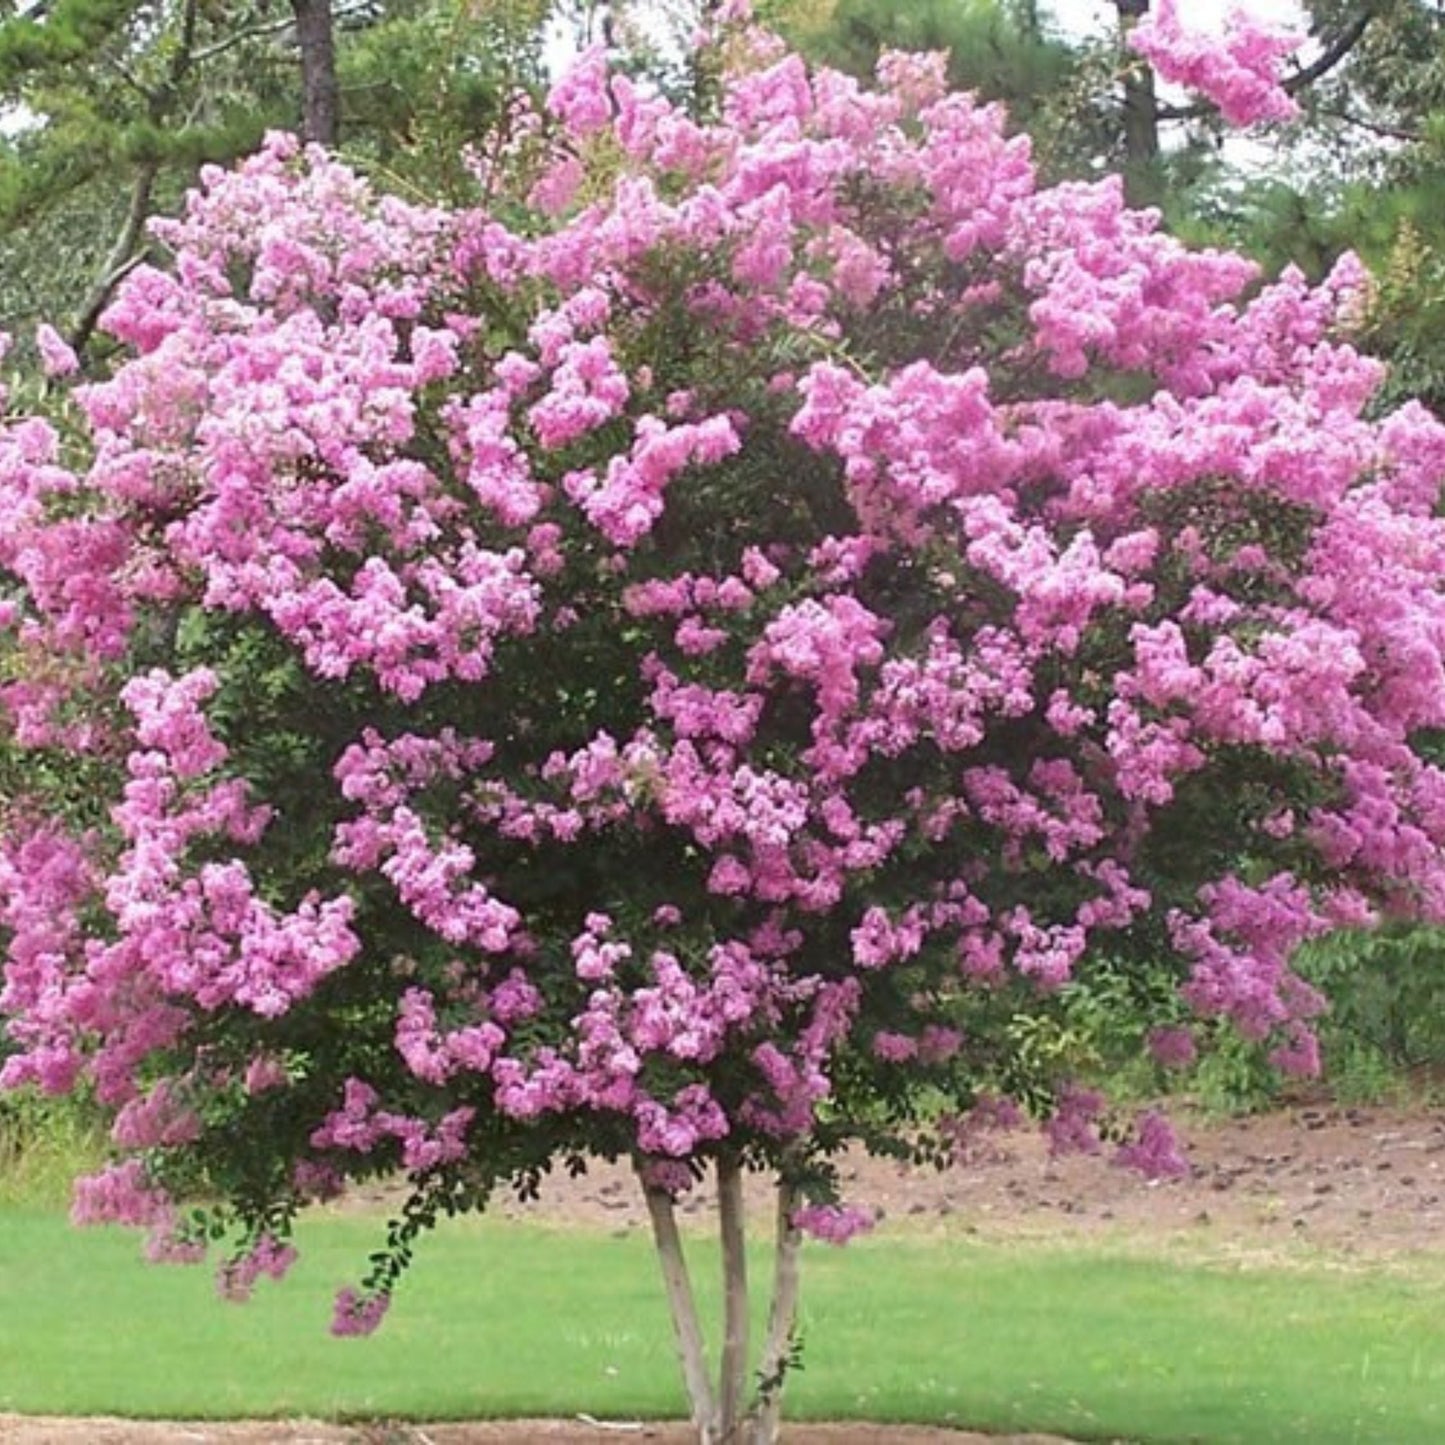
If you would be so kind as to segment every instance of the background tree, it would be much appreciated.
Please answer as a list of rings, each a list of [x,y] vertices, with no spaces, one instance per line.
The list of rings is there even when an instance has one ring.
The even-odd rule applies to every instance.
[[[301,116],[300,133],[305,140],[329,147],[335,146],[340,136],[340,88],[337,71],[335,24],[332,0],[290,0],[301,73]]]
[[[190,0],[156,4],[133,0],[57,0],[18,8],[0,27],[0,94],[21,119],[0,174],[0,217],[9,236],[11,291],[5,310],[12,323],[34,305],[30,292],[71,319],[72,339],[83,347],[113,286],[143,248],[145,222],[165,199],[175,199],[203,159],[231,159],[258,144],[270,116],[279,116],[285,88],[278,64],[281,54],[268,43],[278,26],[262,5],[213,6]],[[58,253],[43,242],[59,234],[69,241]],[[89,212],[106,225],[83,222]]]
[[[263,0],[221,5],[208,0],[49,0],[16,8],[0,24],[0,99],[18,118],[0,153],[0,319],[12,328],[40,318],[64,318],[70,342],[84,352],[115,282],[147,252],[146,221],[173,208],[204,162],[228,163],[255,148],[268,128],[296,129],[329,145],[344,139],[352,154],[412,171],[410,185],[432,185],[430,166],[444,156],[450,171],[435,183],[456,185],[457,156],[465,139],[484,146],[491,130],[503,122],[512,90],[540,83],[542,34],[551,8],[544,0],[299,0],[290,6]]]
[[[1445,404],[1445,354],[1441,348],[1441,297],[1445,287],[1445,209],[1441,206],[1442,120],[1445,115],[1445,21],[1435,7],[1401,0],[1372,7],[1369,26],[1345,62],[1306,97],[1303,134],[1313,159],[1290,186],[1280,188],[1279,203],[1244,209],[1239,233],[1250,243],[1296,261],[1312,275],[1348,247],[1365,255],[1378,279],[1367,335],[1368,344],[1391,364],[1384,399],[1420,396],[1438,409]]]

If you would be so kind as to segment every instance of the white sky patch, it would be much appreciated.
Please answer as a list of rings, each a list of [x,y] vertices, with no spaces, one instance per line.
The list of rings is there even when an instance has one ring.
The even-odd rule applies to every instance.
[[[1304,12],[1297,0],[1245,0],[1241,3],[1233,3],[1229,0],[1181,0],[1179,11],[1182,21],[1191,28],[1208,33],[1223,33],[1228,15],[1236,10],[1248,13],[1251,17],[1302,30],[1305,26]],[[1062,34],[1070,38],[1081,39],[1110,32],[1115,25],[1117,13],[1113,4],[1105,0],[1052,0],[1046,5]]]
[[[1304,30],[1304,10],[1297,0],[1181,0],[1181,18],[1191,27],[1209,33],[1223,33],[1230,13],[1243,10],[1255,18]],[[1059,34],[1068,39],[1079,40],[1112,34],[1117,22],[1117,12],[1111,0],[1045,0],[1045,8]],[[571,22],[554,21],[548,47],[549,65],[562,65],[575,50],[575,27]],[[630,12],[660,41],[670,34],[665,3],[641,3],[630,7]]]
[[[1232,14],[1241,13],[1304,34],[1308,26],[1300,0],[1178,0],[1181,19],[1188,27],[1207,33],[1224,34]],[[1112,0],[1043,0],[1043,8],[1054,32],[1066,40],[1079,41],[1111,37],[1118,25],[1118,12]],[[1231,165],[1256,177],[1273,176],[1287,180],[1301,178],[1293,174],[1310,168],[1309,158],[1287,152],[1269,139],[1247,134],[1232,134],[1224,141],[1224,155]],[[655,4],[642,3],[629,7],[629,13],[664,49],[675,43],[677,8],[661,0]],[[562,72],[577,51],[577,29],[574,23],[554,21],[545,51],[546,63],[553,76]],[[1159,98],[1167,104],[1184,105],[1196,98],[1181,88],[1160,83]],[[1311,42],[1302,49],[1299,62],[1307,64],[1318,50]],[[1171,131],[1178,133],[1178,125],[1164,126],[1164,143],[1168,148]]]

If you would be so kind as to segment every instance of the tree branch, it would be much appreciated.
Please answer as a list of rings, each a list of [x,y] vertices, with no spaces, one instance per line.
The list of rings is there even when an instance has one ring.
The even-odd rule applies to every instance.
[[[1425,138],[1425,132],[1382,121],[1373,120],[1356,114],[1341,106],[1320,106],[1317,113],[1333,118],[1382,138],[1413,144],[1422,142]]]
[[[151,160],[140,163],[133,182],[130,201],[120,230],[78,312],[68,340],[76,355],[82,355],[94,334],[99,319],[119,283],[145,258],[141,243],[150,212],[160,162]],[[169,118],[176,92],[193,63],[200,0],[186,0],[181,13],[178,43],[161,84],[153,89],[142,84],[118,61],[111,62],[123,77],[147,98],[147,116],[153,124],[164,124]]]
[[[294,27],[294,20],[288,15],[281,19],[239,30],[197,51],[194,58],[197,65],[202,65],[249,40],[258,39],[277,34]]]
[[[141,165],[134,180],[129,206],[120,230],[100,270],[99,275],[82,303],[68,338],[69,343],[77,355],[82,355],[94,333],[100,317],[120,281],[144,259],[144,250],[137,250],[148,218],[159,162],[149,161]]]
[[[1374,9],[1365,9],[1309,66],[1282,81],[1282,87],[1288,94],[1294,94],[1306,88],[1332,70],[1345,59],[1360,41],[1374,17]]]
[[[186,0],[182,17],[180,42],[168,70],[166,86],[168,92],[172,92],[182,81],[193,63],[198,13],[198,0]]]
[[[295,18],[289,14],[279,19],[236,31],[226,37],[196,51],[194,57],[194,63],[200,66],[250,40],[261,39],[282,33],[295,27]],[[363,3],[336,9],[332,20],[339,22],[367,12],[372,7],[363,0]]]
[[[125,84],[135,91],[151,105],[155,104],[157,97],[156,90],[142,82],[123,62],[112,56],[105,56],[103,61]]]
[[[754,1411],[754,1445],[774,1445],[780,1427],[783,1388],[794,1338],[800,1289],[800,1267],[801,1233],[792,1220],[800,1198],[796,1185],[784,1177],[780,1177],[777,1186],[777,1209],[773,1288],[766,1336],[760,1368],[759,1396]]]

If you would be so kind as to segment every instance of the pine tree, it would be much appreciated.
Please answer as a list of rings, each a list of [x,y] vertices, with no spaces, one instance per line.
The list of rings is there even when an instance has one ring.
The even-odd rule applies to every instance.
[[[0,104],[18,119],[0,148],[0,329],[23,329],[38,319],[62,319],[71,345],[84,354],[92,343],[96,321],[118,281],[148,253],[147,220],[174,207],[204,162],[227,163],[256,147],[268,128],[292,129],[326,146],[347,145],[358,160],[456,154],[461,141],[482,135],[505,111],[505,95],[520,80],[540,81],[541,30],[552,8],[545,0],[148,0],[37,0],[0,6]]]

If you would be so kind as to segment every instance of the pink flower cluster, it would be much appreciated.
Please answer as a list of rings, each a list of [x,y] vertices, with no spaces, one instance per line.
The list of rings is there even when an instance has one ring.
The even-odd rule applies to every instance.
[[[877,1217],[873,1212],[858,1207],[835,1205],[804,1205],[793,1212],[792,1221],[795,1227],[815,1239],[837,1246],[842,1246],[858,1235],[869,1232],[876,1227]]]
[[[374,1333],[380,1325],[390,1307],[391,1295],[385,1291],[361,1294],[350,1288],[343,1288],[336,1296],[330,1333],[338,1337],[363,1337]]]
[[[279,1240],[271,1234],[262,1234],[245,1251],[225,1262],[217,1273],[217,1289],[223,1298],[236,1303],[249,1301],[257,1280],[264,1275],[278,1281],[284,1278],[298,1257],[296,1248]]]
[[[1149,1111],[1138,1120],[1136,1136],[1132,1142],[1120,1146],[1114,1156],[1114,1164],[1136,1170],[1152,1181],[1183,1177],[1189,1173],[1190,1166],[1168,1121],[1158,1111]]]
[[[1279,64],[1301,46],[1304,36],[1263,23],[1236,8],[1226,16],[1221,35],[1191,32],[1180,23],[1175,0],[1153,0],[1152,8],[1131,29],[1128,42],[1164,79],[1195,90],[1217,105],[1224,119],[1234,126],[1291,119],[1299,112],[1296,102],[1280,85]]]

